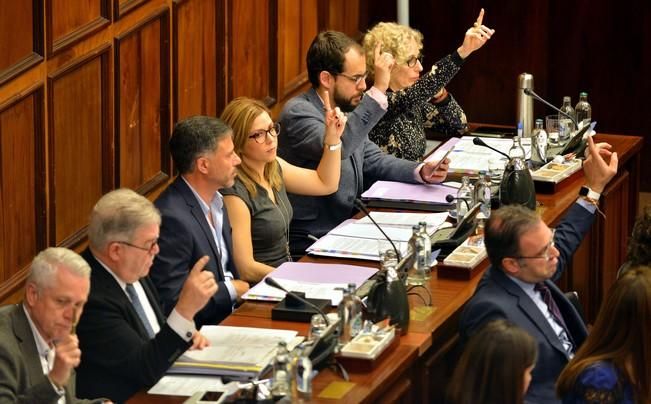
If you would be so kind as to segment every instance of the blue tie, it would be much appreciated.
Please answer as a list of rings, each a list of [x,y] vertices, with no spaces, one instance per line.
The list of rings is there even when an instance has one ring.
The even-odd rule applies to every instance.
[[[150,339],[154,337],[154,333],[150,323],[149,322],[146,315],[137,293],[133,285],[134,284],[126,284],[126,291],[132,303],[134,308],[144,327]]]

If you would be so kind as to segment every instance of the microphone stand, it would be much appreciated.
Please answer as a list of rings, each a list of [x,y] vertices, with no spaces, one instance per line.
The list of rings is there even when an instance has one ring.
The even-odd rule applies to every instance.
[[[359,198],[355,198],[354,203],[356,207],[357,207],[364,213],[368,216],[371,221],[378,229],[381,233],[389,242],[393,248],[396,254],[398,261],[402,260],[401,259],[401,255],[395,244],[373,218],[370,212],[367,208],[365,204]]]
[[[575,118],[558,108],[541,97],[532,90],[528,88],[526,88],[523,90],[526,95],[530,96],[538,101],[539,101],[561,114],[571,120],[574,124],[576,129],[578,130],[579,128],[578,123]]]

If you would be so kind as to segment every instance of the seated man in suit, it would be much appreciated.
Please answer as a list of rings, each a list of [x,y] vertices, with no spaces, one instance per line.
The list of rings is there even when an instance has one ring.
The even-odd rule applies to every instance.
[[[75,399],[75,381],[74,368],[79,365],[81,356],[78,339],[75,333],[75,326],[86,302],[90,288],[90,267],[76,252],[63,248],[48,248],[37,255],[31,263],[30,273],[26,281],[24,300],[21,304],[0,308],[0,402],[49,403],[82,403],[90,401]]]
[[[400,159],[384,153],[367,137],[370,131],[386,112],[388,105],[386,93],[394,60],[392,54],[380,52],[380,43],[375,49],[374,69],[375,73],[375,83],[366,93],[366,60],[364,51],[360,45],[343,33],[329,31],[318,33],[307,52],[307,70],[312,89],[288,101],[279,117],[283,133],[278,137],[278,155],[291,164],[315,170],[320,161],[325,146],[333,150],[342,147],[342,157],[340,182],[338,191],[326,197],[289,195],[294,212],[290,228],[290,245],[293,255],[302,255],[311,241],[309,235],[321,237],[344,220],[350,218],[354,212],[354,201],[367,188],[378,180],[385,180],[415,183],[434,183],[443,181],[447,174],[448,160],[435,170],[436,162],[420,163]],[[330,99],[330,105],[348,113],[346,126],[339,144],[324,144],[324,99],[327,89]]]
[[[182,285],[189,273],[189,269],[196,260],[205,255],[211,257],[207,267],[214,274],[219,286],[218,291],[194,318],[198,326],[218,323],[231,313],[234,305],[248,289],[248,284],[240,279],[232,259],[232,246],[231,229],[219,189],[233,186],[236,173],[236,166],[241,162],[234,150],[231,129],[219,119],[203,116],[194,116],[177,123],[170,140],[170,149],[174,163],[180,174],[159,197],[154,203],[163,216],[159,242],[160,252],[154,261],[151,277],[160,295],[164,313],[168,313],[177,302]]]
[[[520,206],[505,206],[493,212],[485,227],[485,244],[491,265],[462,313],[460,324],[461,337],[465,339],[480,329],[483,324],[499,318],[507,319],[526,330],[538,342],[538,356],[525,401],[529,403],[553,403],[560,402],[555,395],[555,383],[560,373],[587,336],[586,326],[575,308],[554,283],[571,261],[574,252],[592,225],[600,195],[617,170],[617,155],[604,149],[599,149],[589,137],[589,156],[584,163],[586,183],[585,191],[560,222],[554,231],[547,226],[535,212]],[[600,153],[611,157],[608,165]]]
[[[102,395],[122,403],[135,393],[156,383],[179,356],[188,349],[202,349],[208,342],[195,328],[193,318],[218,289],[211,271],[201,271],[208,261],[207,257],[201,258],[190,271],[182,288],[177,304],[166,319],[161,312],[155,288],[147,276],[154,257],[159,251],[158,242],[160,219],[159,212],[149,200],[129,189],[120,189],[105,194],[93,208],[88,229],[89,247],[82,255],[92,268],[91,289],[86,308],[77,327],[81,348],[84,354],[78,373],[77,394],[82,397]]]

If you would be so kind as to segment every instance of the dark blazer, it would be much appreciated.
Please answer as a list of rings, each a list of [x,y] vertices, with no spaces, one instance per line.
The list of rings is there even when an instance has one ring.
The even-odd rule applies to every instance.
[[[328,196],[303,196],[288,194],[294,211],[290,229],[290,244],[293,254],[302,254],[307,246],[313,243],[306,237],[309,233],[319,238],[354,214],[354,199],[377,180],[385,180],[415,183],[414,171],[418,163],[400,159],[382,152],[376,144],[369,140],[368,134],[386,112],[372,97],[365,96],[353,112],[347,114],[348,119],[342,137],[342,150],[341,173],[338,191]],[[282,132],[278,139],[278,155],[290,163],[305,168],[316,169],[323,155],[325,125],[323,104],[315,90],[310,90],[288,101],[281,113],[280,120]]]
[[[129,299],[111,274],[86,250],[81,254],[92,269],[90,294],[77,328],[82,354],[82,360],[78,372],[77,394],[82,397],[105,396],[116,402],[123,402],[140,390],[151,387],[159,380],[173,363],[190,345],[167,325],[158,304],[158,298],[154,286],[148,278],[142,278],[140,282],[156,315],[161,328],[153,339],[149,339],[147,333]]]
[[[536,365],[532,373],[532,380],[525,399],[527,403],[560,403],[555,394],[555,383],[560,373],[570,359],[557,336],[536,305],[522,289],[506,275],[501,268],[491,267],[481,280],[474,295],[466,306],[461,316],[460,331],[463,341],[480,329],[485,323],[497,319],[506,319],[523,328],[538,342],[538,356]],[[555,245],[560,253],[557,270],[554,279],[558,279],[571,260],[574,252],[589,229],[594,219],[594,215],[578,204],[574,204],[556,228]],[[577,350],[587,336],[587,329],[581,317],[574,307],[552,280],[544,281],[551,291],[552,296],[562,314]]]
[[[161,194],[155,202],[156,207],[160,210],[162,217],[159,241],[160,252],[155,258],[150,274],[160,296],[163,312],[168,315],[176,304],[181,290],[191,268],[202,256],[207,255],[210,259],[206,267],[213,272],[218,283],[219,290],[201,311],[195,317],[196,328],[208,324],[217,324],[232,312],[233,302],[224,283],[224,273],[221,267],[220,255],[208,222],[193,192],[181,177],[177,176],[173,183]],[[229,252],[228,269],[236,279],[240,277],[233,263],[231,228],[225,206],[222,233]]]
[[[22,304],[0,307],[0,402],[45,404],[50,403],[54,404],[58,401],[59,397],[48,378],[44,376],[34,337],[22,305]],[[74,371],[65,388],[66,403],[89,403],[95,401],[79,400],[74,397],[75,385],[75,376]]]

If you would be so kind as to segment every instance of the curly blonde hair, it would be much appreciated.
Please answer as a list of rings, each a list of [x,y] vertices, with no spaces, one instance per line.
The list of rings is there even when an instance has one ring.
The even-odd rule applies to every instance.
[[[407,51],[405,44],[412,39],[416,42],[419,52],[423,47],[423,37],[422,33],[410,27],[392,22],[380,22],[368,31],[363,38],[363,45],[366,56],[367,71],[370,78],[374,79],[374,53],[375,47],[378,42],[382,42],[382,47],[381,52],[387,52],[393,55],[397,63],[406,63],[410,56]]]

